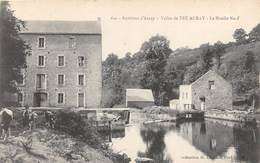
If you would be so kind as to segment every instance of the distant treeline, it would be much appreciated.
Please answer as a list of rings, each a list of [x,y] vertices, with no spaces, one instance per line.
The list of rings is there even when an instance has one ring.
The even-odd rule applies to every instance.
[[[257,76],[259,69],[256,67],[260,57],[260,23],[247,34],[243,28],[236,29],[233,34],[235,41],[224,44],[219,41],[212,45],[208,44],[203,44],[198,48],[190,49],[186,47],[173,50],[169,47],[170,42],[166,37],[158,35],[152,37],[147,41],[142,44],[140,50],[134,54],[126,53],[125,57],[119,59],[116,54],[110,54],[102,64],[103,66],[103,90],[102,103],[103,107],[114,107],[125,103],[125,88],[143,88],[152,89],[155,99],[156,105],[168,105],[169,101],[174,98],[178,98],[178,88],[180,84],[188,84],[193,82],[209,70],[212,69],[219,73],[233,85],[233,93],[234,97],[243,96],[253,94],[255,89],[257,86]]]

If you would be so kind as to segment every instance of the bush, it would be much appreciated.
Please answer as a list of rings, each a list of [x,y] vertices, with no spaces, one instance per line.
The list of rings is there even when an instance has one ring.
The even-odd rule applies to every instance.
[[[72,111],[66,110],[61,111],[57,112],[56,117],[55,129],[66,133],[86,143],[92,147],[97,149],[102,148],[102,146],[103,142],[96,129],[92,126],[88,120],[84,118],[78,113],[76,113]]]

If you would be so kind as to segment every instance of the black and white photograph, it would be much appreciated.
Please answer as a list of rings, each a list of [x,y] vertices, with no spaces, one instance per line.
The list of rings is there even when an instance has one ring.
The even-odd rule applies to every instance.
[[[0,0],[0,163],[260,163],[260,0],[160,0],[54,0],[16,0],[4,1]]]

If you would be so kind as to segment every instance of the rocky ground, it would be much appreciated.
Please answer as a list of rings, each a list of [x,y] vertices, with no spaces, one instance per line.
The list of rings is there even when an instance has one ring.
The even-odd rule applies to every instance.
[[[29,133],[29,131],[22,133],[15,137],[9,137],[7,141],[0,140],[0,162],[7,163],[11,162],[24,163],[39,163],[46,162],[50,163],[55,162],[64,163],[68,162],[79,163],[83,162],[98,163],[112,163],[112,161],[107,157],[102,152],[92,148],[86,144],[73,138],[68,135],[59,133],[51,130],[43,129],[37,129]]]

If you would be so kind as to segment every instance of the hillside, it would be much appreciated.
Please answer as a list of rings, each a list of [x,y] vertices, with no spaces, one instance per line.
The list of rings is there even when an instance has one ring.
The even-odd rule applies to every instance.
[[[226,49],[226,53],[223,54],[223,63],[227,63],[241,59],[244,54],[248,51],[252,51],[255,55],[256,58],[255,58],[259,65],[260,61],[260,41],[256,41],[258,42],[247,43],[249,44],[244,44],[236,46],[233,46]]]
[[[126,53],[125,57],[119,59],[116,54],[110,54],[102,64],[103,66],[103,94],[102,103],[103,107],[112,107],[117,105],[121,105],[125,103],[125,88],[144,88],[153,90],[156,105],[168,105],[170,100],[174,98],[178,98],[178,89],[180,84],[190,84],[211,69],[215,70],[219,74],[232,84],[234,101],[238,98],[242,99],[246,99],[252,102],[252,97],[255,93],[255,89],[258,88],[258,75],[260,68],[260,23],[254,28],[248,34],[242,29],[236,29],[233,35],[235,42],[230,42],[225,44],[219,41],[213,44],[202,44],[197,48],[191,49],[187,47],[172,50],[169,45],[170,43],[166,37],[158,35],[153,36],[142,44],[140,50],[134,54]]]
[[[255,87],[249,88],[240,88],[246,84],[251,84],[244,80],[245,74],[243,69],[246,61],[246,55],[248,52],[252,52],[254,57],[255,63],[254,72],[258,73],[260,69],[260,41],[249,43],[237,45],[233,44],[226,46],[220,60],[220,67],[216,71],[221,75],[228,81],[233,84],[233,92],[234,100],[239,97],[248,95],[253,91]],[[186,78],[188,78],[189,69],[193,69],[194,67],[200,59],[200,55],[204,48],[196,48],[194,49],[188,49],[175,54],[170,56],[169,59],[168,64],[182,65],[183,68],[186,69],[184,75],[184,83]],[[251,75],[247,80],[253,80],[256,82],[256,77]]]

